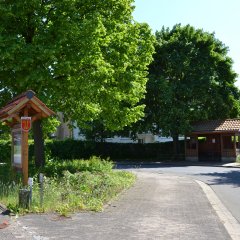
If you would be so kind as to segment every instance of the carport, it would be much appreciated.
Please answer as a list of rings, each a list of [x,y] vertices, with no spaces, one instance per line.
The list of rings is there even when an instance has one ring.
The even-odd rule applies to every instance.
[[[225,120],[217,120],[203,121],[197,122],[192,125],[192,131],[186,136],[185,141],[185,154],[186,160],[197,161],[220,161],[224,162],[235,161],[240,153],[240,143],[239,145],[240,137],[240,119],[227,119]]]

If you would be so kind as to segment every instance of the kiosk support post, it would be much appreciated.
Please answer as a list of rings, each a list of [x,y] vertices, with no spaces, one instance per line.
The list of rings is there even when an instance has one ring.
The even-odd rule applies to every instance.
[[[22,163],[23,179],[23,185],[26,186],[28,185],[28,132],[23,131],[22,134]]]
[[[23,131],[22,129],[22,163],[23,179],[23,185],[26,186],[28,185],[28,131]],[[28,108],[25,108],[24,111],[24,116],[28,117]]]

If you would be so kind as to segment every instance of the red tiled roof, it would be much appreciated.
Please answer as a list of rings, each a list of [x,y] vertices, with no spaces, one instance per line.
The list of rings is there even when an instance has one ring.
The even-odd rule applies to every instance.
[[[6,113],[15,106],[19,104],[19,103],[27,97],[23,96],[22,97],[17,99],[14,101],[9,102],[6,106],[1,109],[0,110],[0,116]]]
[[[223,132],[221,131],[228,132],[236,132],[240,131],[240,119],[226,119],[224,120],[212,120],[197,122],[192,125],[192,132]]]
[[[43,107],[41,109],[49,115],[56,114],[50,109],[42,102],[36,97],[34,92],[31,90],[29,90],[17,96],[7,103],[8,104],[1,109],[0,110],[0,120],[4,119],[7,117],[8,117],[10,111],[13,109],[15,110],[15,106],[17,108],[16,111],[22,110],[20,109],[23,107],[25,106],[21,104],[24,100],[25,105],[26,104],[29,102],[31,102],[35,101],[35,105],[36,103],[39,107]]]

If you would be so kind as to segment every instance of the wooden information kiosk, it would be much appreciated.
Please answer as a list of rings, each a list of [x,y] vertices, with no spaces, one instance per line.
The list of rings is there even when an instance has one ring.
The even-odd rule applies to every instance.
[[[17,96],[4,107],[0,111],[0,120],[6,124],[11,128],[12,136],[12,166],[18,170],[22,171],[23,177],[23,184],[26,185],[28,184],[28,132],[30,129],[33,122],[37,120],[51,116],[55,113],[36,97],[33,91],[30,90]]]

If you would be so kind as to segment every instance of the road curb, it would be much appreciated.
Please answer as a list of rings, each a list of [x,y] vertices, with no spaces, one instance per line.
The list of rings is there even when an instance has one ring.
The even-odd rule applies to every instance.
[[[164,165],[170,166],[174,165],[183,166],[200,166],[213,167],[232,168],[238,169],[240,168],[240,164],[232,163],[224,163],[220,164],[212,163],[192,162],[191,161],[175,162],[167,162],[149,161],[128,161],[130,162],[124,161],[117,161],[116,160],[115,165],[117,169],[118,165],[129,166],[135,166],[136,168],[144,166],[152,166],[150,165],[160,166]]]
[[[231,236],[232,240],[240,240],[240,223],[234,218],[230,212],[223,204],[217,196],[210,186],[203,182],[198,180],[195,180],[195,182],[199,184],[203,191],[206,195],[213,208],[216,212],[230,236]]]

